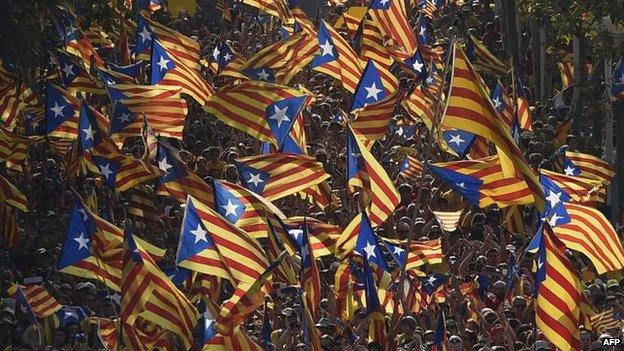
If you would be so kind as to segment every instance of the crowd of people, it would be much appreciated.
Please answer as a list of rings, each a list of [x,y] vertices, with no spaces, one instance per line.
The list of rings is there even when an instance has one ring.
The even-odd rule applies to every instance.
[[[346,307],[344,292],[359,285],[353,280],[341,287],[343,261],[333,254],[316,257],[321,283],[321,298],[313,321],[323,350],[438,350],[438,313],[444,310],[444,344],[448,351],[473,350],[556,350],[536,326],[534,254],[525,251],[537,229],[538,214],[529,207],[520,211],[521,224],[512,229],[507,212],[495,206],[481,208],[468,202],[425,168],[421,177],[408,178],[400,173],[407,153],[432,162],[448,161],[452,159],[432,143],[431,131],[416,117],[398,105],[389,124],[412,123],[417,127],[408,139],[390,130],[371,150],[395,184],[401,200],[389,218],[374,230],[377,235],[393,242],[441,240],[442,263],[419,266],[417,278],[442,277],[447,283],[432,297],[424,293],[425,305],[396,307],[392,296],[384,302],[387,345],[381,345],[368,335],[372,319],[366,310],[364,294],[354,292],[353,310]],[[68,177],[65,159],[45,140],[30,145],[21,173],[2,166],[0,173],[28,197],[28,211],[18,215],[19,240],[12,246],[0,243],[0,307],[0,350],[97,350],[105,348],[99,323],[88,323],[88,317],[118,318],[121,296],[98,281],[58,272],[57,268],[73,204],[72,187],[86,198],[95,194],[100,215],[119,227],[131,222],[139,237],[167,251],[158,265],[162,268],[174,267],[185,207],[171,197],[158,195],[151,184],[147,188],[153,204],[153,218],[137,218],[128,213],[133,191],[118,193],[106,186],[98,176]],[[287,217],[304,216],[339,229],[337,236],[360,211],[357,192],[348,191],[346,172],[346,136],[343,124],[334,117],[350,103],[351,96],[332,77],[304,69],[290,84],[302,84],[317,97],[303,112],[308,155],[315,157],[331,177],[329,182],[335,202],[323,209],[299,197],[291,196],[273,202]],[[183,140],[169,139],[186,166],[202,179],[214,178],[241,184],[235,159],[262,153],[262,143],[205,112],[197,103],[189,101]],[[199,43],[202,57],[210,57],[218,40],[226,40],[246,58],[279,39],[280,27],[256,22],[257,10],[241,3],[227,4],[230,20],[222,19],[214,1],[198,0],[195,14],[169,12],[164,1],[151,17]],[[563,146],[556,143],[555,134],[569,117],[569,108],[557,100],[538,101],[531,95],[530,52],[521,58],[525,63],[525,92],[532,104],[532,129],[520,132],[518,144],[530,166],[552,169],[565,150],[575,150],[600,156],[603,150],[590,132],[568,136]],[[264,308],[257,309],[240,327],[249,338],[266,350],[308,350],[311,346],[305,335],[300,300],[282,284],[273,283]],[[621,338],[624,313],[624,280],[618,272],[598,276],[585,256],[569,253],[591,307],[597,313],[610,309],[618,323],[608,330],[597,330],[584,323],[580,331],[581,350],[617,350],[602,343],[604,339]],[[466,41],[470,33],[481,40],[496,56],[506,57],[499,10],[489,1],[469,1],[460,6],[453,2],[439,8],[434,24],[436,44],[446,48],[452,35]],[[14,284],[42,286],[61,305],[80,307],[82,316],[62,318],[60,323],[32,322],[7,290]],[[351,5],[364,5],[353,1],[330,1],[315,16],[334,24]],[[464,210],[456,230],[444,231],[432,211],[460,211]],[[140,159],[144,151],[142,138],[129,138],[121,151]],[[396,69],[401,90],[409,91],[415,78]],[[204,75],[217,89],[231,82],[228,78],[214,78],[204,66]],[[413,26],[423,13],[416,5],[407,13]],[[526,27],[522,39],[529,51],[536,41]],[[221,285],[221,302],[233,292],[233,286]],[[172,333],[171,350],[183,350]],[[466,292],[466,283],[480,282],[475,291]],[[584,117],[582,131],[590,130],[591,119]],[[406,278],[399,268],[396,281]],[[485,77],[486,84],[494,82],[493,77]],[[270,326],[268,343],[266,325]]]

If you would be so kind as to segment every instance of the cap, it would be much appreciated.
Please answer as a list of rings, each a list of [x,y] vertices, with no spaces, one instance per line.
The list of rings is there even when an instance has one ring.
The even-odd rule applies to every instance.
[[[548,343],[544,340],[537,340],[534,344],[534,345],[533,349],[537,351],[540,350],[550,350],[550,347]]]
[[[96,293],[97,291],[97,290],[94,284],[90,282],[81,282],[76,285],[76,290],[80,291],[83,290],[88,289],[90,293]]]

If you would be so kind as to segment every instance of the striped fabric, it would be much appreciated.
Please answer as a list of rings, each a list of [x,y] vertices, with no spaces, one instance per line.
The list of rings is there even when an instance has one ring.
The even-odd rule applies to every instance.
[[[76,139],[79,133],[78,128],[78,124],[81,102],[67,91],[55,85],[51,84],[47,87],[46,112],[46,124],[49,137],[56,137],[70,139]],[[60,103],[51,98],[52,94],[59,96]]]
[[[612,329],[620,329],[622,325],[622,321],[615,318],[613,309],[611,308],[595,315],[590,318],[590,323],[592,327],[597,334],[602,334]]]
[[[178,335],[185,348],[190,348],[193,339],[192,332],[199,318],[197,310],[158,267],[152,257],[145,248],[147,243],[126,231],[123,248],[123,265],[121,289],[122,296],[120,318],[130,325],[134,324],[139,316]]]
[[[557,146],[563,146],[566,142],[567,137],[570,133],[572,125],[573,118],[572,116],[563,121],[557,128],[556,127],[554,140],[555,140]]]
[[[476,69],[495,76],[503,76],[507,73],[509,69],[508,65],[499,59],[481,42],[477,38],[472,35],[470,35],[471,44],[473,45],[474,54],[476,61],[472,63]]]
[[[252,283],[262,274],[268,265],[267,259],[260,244],[246,233],[234,226],[226,219],[204,204],[189,195],[186,205],[177,256],[177,265],[194,271],[217,276],[230,280],[234,284],[241,282]],[[196,245],[204,241],[195,241],[195,233],[205,233],[210,240],[208,247],[203,248]]]
[[[453,72],[450,87],[448,100],[444,118],[444,126],[461,129],[483,137],[498,146],[502,167],[504,178],[514,179],[514,175],[523,177],[530,190],[529,197],[533,197],[539,208],[543,205],[543,199],[544,195],[538,180],[515,143],[508,129],[504,124],[494,107],[479,76],[474,69],[459,46],[455,46]]]
[[[500,207],[512,205],[518,205],[529,204],[533,202],[533,196],[524,179],[515,177],[505,178],[503,169],[498,156],[491,156],[477,160],[468,160],[443,163],[430,164],[430,169],[434,170],[441,169],[447,170],[468,176],[480,183],[477,189],[473,189],[478,192],[478,203],[480,207],[484,208],[492,204],[496,204]],[[451,186],[457,186],[461,188],[462,184],[457,184],[450,182]]]
[[[183,64],[188,68],[199,71],[200,67],[199,61],[200,55],[200,46],[197,42],[176,31],[149,18],[151,16],[142,10],[140,18],[144,20],[149,30],[154,34],[156,38],[169,53],[173,54],[175,60]]]
[[[56,312],[62,307],[56,300],[43,286],[37,285],[20,286],[19,287],[24,295],[27,302],[37,318],[41,318],[42,319],[50,316]],[[10,288],[7,291],[9,295],[14,298],[18,289],[18,285],[12,284]]]
[[[112,320],[107,318],[97,317],[88,317],[86,320],[87,324],[96,325],[96,333],[99,340],[103,347],[108,351],[114,351],[118,350],[119,337],[118,332],[119,329],[118,324],[118,320]]]
[[[117,192],[122,192],[131,188],[137,185],[159,177],[160,173],[157,167],[153,166],[135,158],[120,153],[96,154],[84,153],[85,159],[89,165],[88,167],[101,175],[105,184]]]
[[[320,221],[314,218],[297,216],[298,217],[291,217],[284,220],[285,224],[292,227],[301,228],[305,220],[308,230],[310,241],[310,247],[313,252],[315,257],[321,257],[334,254],[336,242],[341,233],[341,228],[335,225]]]
[[[152,190],[149,186],[142,184],[137,186],[132,190],[132,194],[129,202],[128,209],[128,214],[131,218],[144,220],[148,221],[152,221],[156,218],[155,207],[153,196],[154,195]]]
[[[374,61],[377,67],[382,67],[387,70],[390,70],[391,66],[394,61],[384,44],[384,38],[377,24],[371,19],[365,17],[362,21],[361,25],[362,27],[361,32],[359,57],[361,65],[364,67],[369,60]]]
[[[145,120],[155,133],[163,137],[169,137],[182,139],[183,131],[188,110],[186,101],[180,97],[170,97],[168,98],[160,97],[151,99],[131,98],[116,101],[116,103],[121,105],[136,116],[134,120],[124,125],[121,130],[115,130],[112,134],[123,138],[140,135],[142,126]],[[126,117],[131,118],[123,112],[121,115],[113,117],[118,119]]]
[[[454,212],[432,211],[437,221],[442,229],[447,232],[452,232],[456,230],[460,220],[463,210],[459,210],[461,211]]]
[[[398,0],[373,0],[369,8],[369,13],[378,25],[381,31],[386,37],[390,38],[395,42],[397,46],[401,47],[408,56],[415,52],[417,46],[417,42],[412,28],[408,20],[404,1]]]
[[[28,208],[28,202],[26,196],[5,178],[0,175],[0,202],[6,202],[7,204],[16,208],[23,212],[27,212]]]
[[[12,82],[0,82],[0,122],[2,125],[12,131],[15,127],[22,111],[30,106],[33,106],[36,102],[36,97],[30,88],[24,85],[19,85]]]
[[[122,336],[124,345],[128,347],[129,349],[138,351],[163,350],[167,350],[172,348],[171,341],[172,336],[168,331],[161,328],[146,320],[142,319],[132,325],[122,322],[123,330]]]
[[[538,254],[537,293],[535,318],[537,327],[554,346],[562,350],[580,350],[579,331],[579,324],[581,293],[581,285],[574,268],[572,264],[565,255],[563,245],[554,235],[547,224],[544,229],[541,248]]]
[[[434,120],[435,122],[434,100],[436,97],[424,86],[421,85],[416,87],[408,97],[402,101],[402,106],[409,112],[411,117],[415,119],[420,119],[430,131],[433,130]]]
[[[556,220],[554,216],[549,219],[550,223],[554,225],[553,230],[558,239],[562,241],[568,248],[582,253],[588,257],[592,262],[596,270],[600,274],[612,271],[616,271],[624,268],[624,249],[618,236],[613,227],[605,216],[599,211],[595,209],[577,204],[567,203],[562,203],[569,218],[569,222],[566,218],[562,218],[556,213]]]
[[[313,63],[312,65],[314,70],[328,75],[340,81],[343,87],[351,93],[355,92],[358,82],[363,70],[362,66],[356,54],[346,40],[330,25],[322,20],[319,29],[319,36],[325,35],[328,43],[332,44],[337,56],[333,59],[319,65]],[[319,42],[319,46],[327,43],[325,42]]]
[[[607,162],[593,155],[572,151],[566,151],[565,155],[566,161],[564,164],[564,172],[568,175],[581,176],[587,178],[595,179],[606,185],[609,185],[615,174],[614,168]]]
[[[570,176],[544,169],[540,169],[540,174],[542,177],[546,177],[567,194],[571,197],[572,202],[581,204],[594,201],[605,202],[606,190],[600,181],[588,178]]]
[[[152,67],[151,84],[156,84],[171,87],[181,87],[183,93],[187,94],[203,106],[209,97],[214,94],[214,89],[203,77],[196,69],[186,66],[184,59],[176,56],[175,50],[171,50],[165,47],[165,44],[155,39],[153,42],[151,62]],[[160,62],[172,65],[166,67],[164,74],[154,74],[154,71],[158,72],[162,71],[162,66],[157,65]]]
[[[288,7],[284,0],[242,0],[243,3],[259,9],[266,13],[279,18],[284,22],[288,22],[293,17]]]
[[[58,63],[61,80],[62,85],[71,93],[77,95],[81,92],[86,92],[96,94],[101,94],[105,93],[104,89],[99,85],[97,81],[90,76],[89,72],[87,72],[83,66],[74,60],[68,55],[63,52],[58,52]]]
[[[442,263],[443,257],[441,239],[434,239],[436,240],[412,242],[409,251],[406,265],[406,269],[409,270],[415,269],[426,264],[431,265]]]
[[[271,105],[281,100],[297,97],[305,97],[307,95],[297,90],[280,85],[270,83],[254,81],[248,81],[237,85],[221,90],[211,97],[204,107],[207,112],[212,114],[225,124],[240,130],[261,141],[267,141],[277,146],[278,143],[267,121],[267,108]],[[306,105],[311,101],[308,98]]]
[[[236,162],[242,180],[247,188],[257,193],[270,201],[272,201],[303,190],[312,186],[316,185],[329,178],[329,174],[325,172],[322,165],[313,157],[309,156],[279,153],[272,153],[274,154],[253,156],[237,159]]]
[[[240,72],[245,74],[252,79],[273,82],[287,85],[297,73],[311,61],[318,50],[318,45],[315,37],[308,33],[302,32],[297,32],[287,38],[272,44],[264,48],[247,60],[239,69]],[[268,76],[261,76],[265,74]]]
[[[505,226],[508,231],[512,233],[516,233],[526,235],[526,230],[525,228],[523,215],[522,206],[509,206],[503,209],[505,215]]]
[[[240,282],[231,297],[223,302],[218,316],[216,316],[217,325],[217,329],[224,334],[232,334],[247,318],[252,313],[258,308],[264,304],[265,292],[268,287],[268,281],[272,273],[281,263],[287,254],[285,251],[273,262],[267,266],[266,270],[253,281]]]
[[[259,345],[255,342],[245,333],[241,330],[239,330],[231,335],[226,335],[218,333],[213,336],[204,346],[203,350],[218,351],[228,351],[232,350],[245,351],[264,351],[264,348]]]
[[[411,179],[418,179],[422,175],[423,167],[423,163],[417,158],[407,154],[405,159],[400,167],[400,174],[405,177]]]

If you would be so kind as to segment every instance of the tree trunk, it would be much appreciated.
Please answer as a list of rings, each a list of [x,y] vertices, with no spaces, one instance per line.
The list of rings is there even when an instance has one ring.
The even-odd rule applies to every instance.
[[[582,123],[581,116],[583,103],[582,98],[582,92],[585,84],[584,69],[584,52],[585,50],[584,39],[575,36],[573,40],[573,57],[574,77],[573,96],[572,100],[571,113],[573,117],[572,130],[573,133],[578,135],[581,130]]]

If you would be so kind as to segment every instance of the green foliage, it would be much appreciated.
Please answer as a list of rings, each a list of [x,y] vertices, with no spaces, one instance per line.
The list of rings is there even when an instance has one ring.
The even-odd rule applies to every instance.
[[[610,16],[612,23],[616,26],[624,24],[624,1],[620,0],[519,0],[519,9],[525,14],[533,16],[539,22],[545,24],[550,28],[557,39],[565,43],[569,43],[575,35],[576,37],[587,39],[587,42],[598,44],[591,47],[596,51],[602,51],[605,47],[609,38],[606,38],[601,25],[603,17]]]

